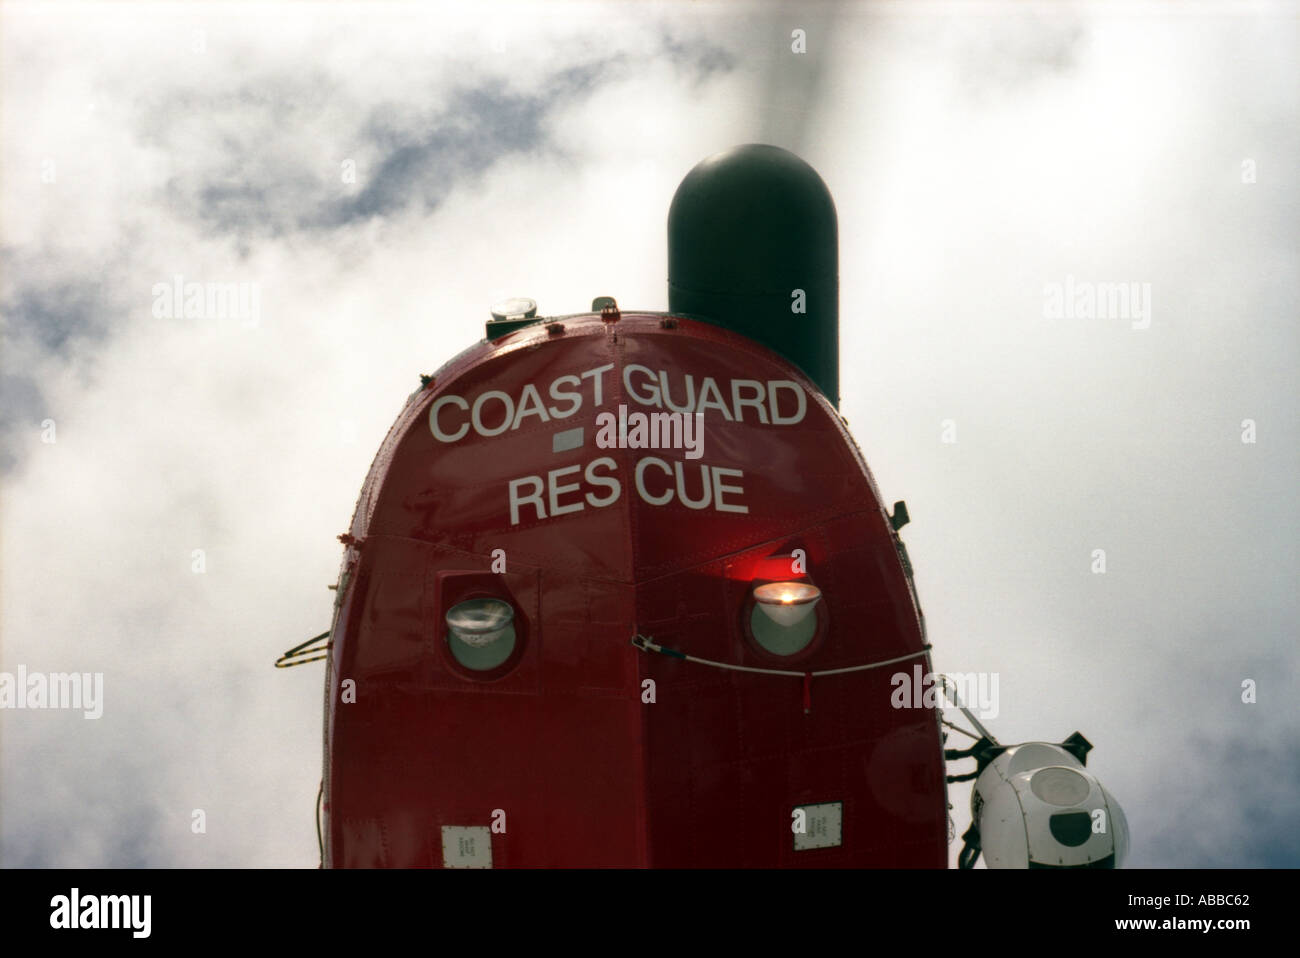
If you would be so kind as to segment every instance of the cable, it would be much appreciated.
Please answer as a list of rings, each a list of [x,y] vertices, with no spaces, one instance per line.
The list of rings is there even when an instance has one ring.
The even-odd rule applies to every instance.
[[[929,644],[924,645],[921,650],[901,656],[869,664],[837,669],[806,672],[742,666],[710,660],[686,654],[674,649],[656,644],[651,638],[636,634],[631,640],[633,645],[643,651],[659,653],[670,657],[727,670],[800,678],[838,675],[873,669],[909,660],[928,653],[932,649]]]
[[[314,653],[327,653],[332,647],[332,643],[328,642],[318,646],[311,645],[329,637],[331,631],[327,630],[319,635],[315,636],[296,646],[281,655],[275,663],[275,668],[286,668],[305,664],[327,658],[326,654],[317,655]]]
[[[321,808],[323,796],[323,778],[319,787],[316,805],[316,829],[318,840],[318,847],[320,859],[320,863],[319,867],[323,869],[323,836],[321,822]]]
[[[940,718],[940,722],[944,725],[957,731],[975,740],[979,740],[981,737],[946,720],[947,719]]]

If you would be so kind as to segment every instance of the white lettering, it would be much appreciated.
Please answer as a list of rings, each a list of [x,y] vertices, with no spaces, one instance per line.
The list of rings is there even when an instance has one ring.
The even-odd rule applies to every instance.
[[[745,422],[748,409],[759,424],[783,426],[801,423],[808,412],[805,390],[794,381],[735,379],[721,382],[707,375],[698,382],[693,374],[683,374],[679,383],[671,383],[668,372],[632,363],[623,368],[624,391],[636,405],[670,410],[664,414],[628,413],[627,406],[620,403],[617,417],[604,411],[596,415],[600,448],[690,448],[689,459],[702,457],[702,416],[707,412],[730,422]],[[527,382],[514,397],[500,390],[488,390],[470,400],[458,395],[443,395],[431,403],[428,415],[430,431],[442,443],[458,442],[471,432],[490,439],[521,428],[531,416],[543,423],[574,416],[584,407],[583,379],[591,379],[593,404],[600,407],[604,402],[604,374],[614,367],[611,363],[575,375],[565,374],[550,382],[546,393],[556,403],[545,405],[541,386]],[[691,415],[696,417],[694,424],[682,418]],[[674,394],[674,389],[683,396],[680,403]],[[449,415],[447,406],[460,410]],[[793,402],[783,394],[793,392]],[[617,440],[612,427],[617,422]]]
[[[561,400],[568,400],[571,404],[567,411],[562,412],[552,405],[548,410],[553,418],[567,418],[577,412],[583,402],[579,392],[560,392],[557,387],[567,382],[576,387],[582,385],[579,377],[571,375],[563,375],[552,382],[549,389],[549,393],[552,399]]]
[[[646,488],[644,480],[644,472],[648,466],[655,465],[671,477],[672,470],[668,463],[656,457],[645,457],[638,462],[634,473],[634,479],[637,492],[642,500],[652,505],[663,505],[671,501],[673,495],[671,487],[664,493],[657,497],[650,494]]]
[[[768,424],[769,420],[764,405],[766,391],[763,383],[753,380],[738,379],[732,381],[732,396],[736,421],[743,421],[742,407],[751,406],[756,410],[759,421],[763,424]],[[741,389],[753,390],[750,398],[742,398]]]
[[[687,495],[685,475],[682,462],[676,461],[674,466],[678,499],[688,508],[695,510],[707,508],[712,500],[712,488],[707,465],[701,464],[700,469],[702,492],[702,498],[693,500]]]
[[[508,498],[511,526],[524,520],[542,520],[584,511],[587,507],[602,508],[615,504],[621,496],[622,485],[617,475],[618,465],[613,457],[602,456],[583,466],[576,464],[548,471],[545,477],[534,475],[508,480]],[[634,469],[634,485],[640,500],[652,506],[665,506],[676,500],[688,509],[698,511],[713,508],[716,512],[746,514],[749,507],[736,500],[744,495],[742,470],[698,464],[698,481],[686,463],[647,455],[638,461]],[[662,480],[647,476],[652,470],[662,473]],[[584,481],[577,481],[580,470]],[[531,507],[532,515],[527,514],[526,507]]]
[[[541,498],[543,483],[539,476],[527,476],[509,481],[509,501],[511,525],[517,525],[520,520],[520,507],[525,504],[531,504],[536,508],[536,519],[545,519],[546,515]],[[518,495],[519,488],[526,483],[532,484],[535,488],[527,495],[522,497]]]
[[[775,425],[790,425],[799,423],[803,420],[806,410],[806,399],[804,391],[796,382],[785,380],[774,380],[767,383],[771,419],[771,423]],[[780,402],[778,396],[778,388],[785,388],[794,391],[797,401],[797,411],[792,417],[780,416]]]
[[[549,418],[543,404],[537,388],[532,384],[527,384],[523,388],[517,410],[510,430],[518,430],[524,417],[528,415],[537,415],[543,423],[549,422]]]
[[[643,366],[636,364],[629,364],[624,370],[624,386],[627,393],[640,404],[662,408],[659,389],[655,382],[656,377],[653,371]],[[633,386],[632,379],[633,374],[638,372],[643,374],[652,381],[645,388],[645,393],[641,393]]]
[[[667,408],[674,412],[683,413],[693,412],[695,408],[695,386],[693,376],[689,374],[685,375],[685,386],[687,398],[685,404],[681,406],[674,404],[671,395],[666,372],[661,371],[659,375],[662,386],[662,396]]]
[[[637,411],[629,413],[625,404],[619,404],[617,417],[609,410],[596,415],[597,432],[596,443],[599,448],[619,448],[686,449],[686,459],[700,459],[703,454],[703,412],[686,415],[679,413],[645,413]]]
[[[514,404],[510,397],[505,393],[498,390],[490,390],[480,395],[475,401],[472,408],[471,418],[475,431],[483,436],[492,437],[500,434],[510,428],[514,413]],[[501,425],[490,430],[484,427],[481,416],[483,405],[491,398],[498,398],[504,407],[505,413]]]
[[[614,364],[610,363],[582,372],[581,377],[585,379],[589,377],[593,379],[594,404],[598,406],[603,404],[603,397],[602,390],[604,373],[612,369]]]
[[[621,483],[611,476],[599,476],[594,473],[595,467],[602,466],[611,471],[617,470],[617,465],[615,460],[609,457],[600,457],[587,465],[584,475],[589,484],[606,487],[610,490],[606,497],[602,499],[596,497],[591,492],[585,493],[586,503],[598,508],[611,505],[619,498],[621,491]]]
[[[430,406],[429,420],[432,433],[441,442],[455,442],[464,437],[470,428],[468,422],[462,424],[456,432],[449,434],[442,431],[439,424],[438,413],[445,404],[456,404],[463,410],[468,411],[469,405],[462,397],[455,395],[448,395],[439,398]]]
[[[712,377],[706,377],[702,383],[697,411],[701,413],[710,408],[715,408],[719,410],[727,421],[734,421],[732,414],[723,401],[717,384]]]
[[[52,673],[28,672],[26,666],[19,664],[16,673],[0,672],[0,709],[34,709],[81,710],[85,719],[100,719],[103,714],[103,673]]]
[[[749,510],[747,506],[724,502],[723,497],[724,493],[738,493],[743,494],[743,487],[723,484],[722,479],[724,475],[743,480],[744,475],[742,470],[717,467],[712,467],[712,475],[715,509],[720,512],[729,512],[747,514]]]
[[[80,895],[79,888],[73,887],[69,895],[58,895],[51,898],[50,927],[56,929],[130,929],[135,939],[149,938],[151,933],[151,895]]]
[[[561,505],[558,500],[560,495],[579,490],[581,485],[577,483],[562,485],[557,485],[557,478],[581,471],[581,465],[573,465],[549,471],[548,476],[549,501],[552,516],[568,514],[580,511],[584,508],[583,503],[579,501],[565,505]]]

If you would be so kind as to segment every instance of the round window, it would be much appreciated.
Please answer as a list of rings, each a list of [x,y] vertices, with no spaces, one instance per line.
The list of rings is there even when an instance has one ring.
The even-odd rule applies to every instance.
[[[807,648],[816,634],[818,626],[818,618],[815,614],[809,615],[790,625],[786,625],[774,619],[764,611],[761,605],[756,604],[750,615],[750,630],[754,639],[765,651],[778,656],[789,656],[797,654]]]
[[[514,611],[510,604],[495,598],[476,598],[457,603],[445,614],[448,628],[447,641],[452,655],[461,666],[476,671],[489,671],[500,666],[508,660],[514,651],[517,639],[513,623]]]
[[[808,582],[784,581],[763,584],[755,587],[752,594],[754,602],[749,619],[749,633],[760,648],[772,655],[787,657],[797,655],[808,648],[818,633],[819,621],[817,610],[821,597],[820,589]]]

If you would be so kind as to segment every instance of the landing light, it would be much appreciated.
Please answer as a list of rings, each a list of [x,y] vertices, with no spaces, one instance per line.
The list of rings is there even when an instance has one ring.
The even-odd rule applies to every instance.
[[[510,604],[498,599],[480,598],[461,602],[453,606],[446,614],[446,622],[455,638],[473,648],[483,648],[500,639],[510,627],[514,616],[514,611]]]
[[[776,624],[788,627],[799,623],[811,613],[821,596],[821,591],[817,587],[807,583],[795,582],[778,582],[757,586],[754,590],[754,597],[759,608]]]
[[[491,307],[491,314],[494,320],[499,322],[513,320],[521,320],[535,318],[537,311],[537,303],[530,298],[522,297],[515,297],[498,302]]]

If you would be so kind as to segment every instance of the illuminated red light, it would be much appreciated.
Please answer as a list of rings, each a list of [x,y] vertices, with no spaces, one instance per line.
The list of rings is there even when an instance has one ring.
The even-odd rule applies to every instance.
[[[805,582],[784,581],[757,586],[754,590],[754,597],[760,609],[771,619],[778,624],[785,626],[791,626],[801,621],[810,613],[821,596],[821,591],[817,587]]]

